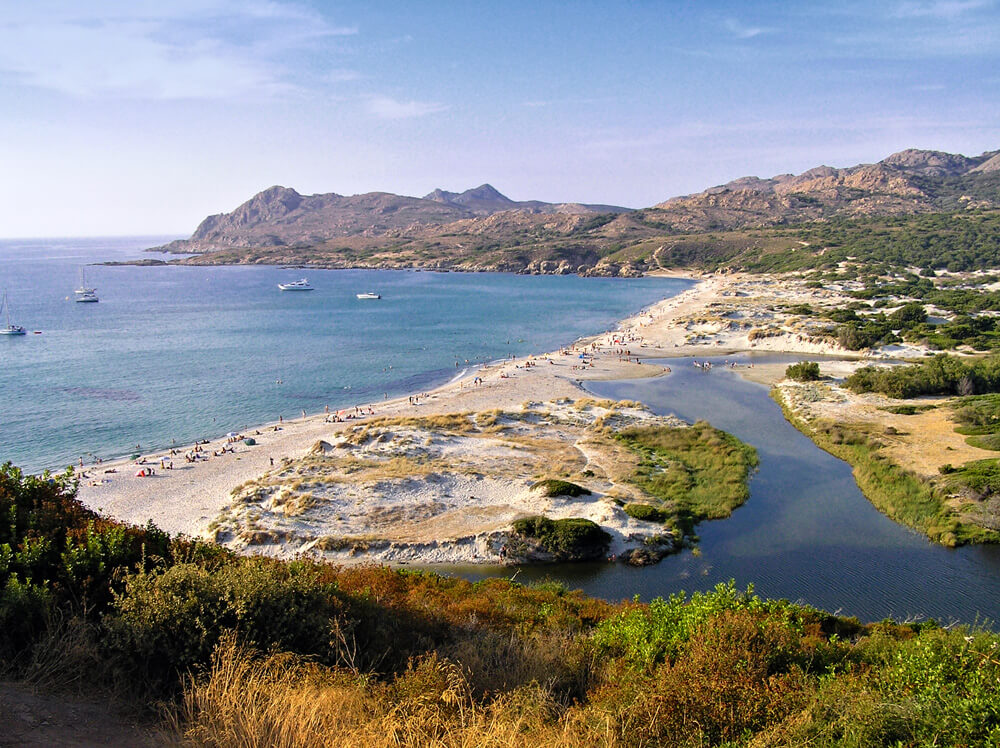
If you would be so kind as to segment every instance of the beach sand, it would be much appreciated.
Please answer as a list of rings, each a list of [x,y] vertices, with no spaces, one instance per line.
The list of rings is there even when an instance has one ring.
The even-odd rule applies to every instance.
[[[333,424],[326,413],[254,427],[239,435],[252,438],[257,444],[248,447],[241,439],[218,439],[199,445],[203,458],[191,463],[184,459],[192,446],[142,455],[145,465],[129,459],[84,467],[78,497],[89,507],[129,523],[152,522],[168,532],[214,538],[214,529],[231,509],[234,490],[288,464],[304,459],[320,440],[332,445],[357,424],[376,418],[520,410],[525,402],[544,403],[587,396],[579,384],[585,380],[663,376],[669,367],[636,361],[682,356],[722,355],[740,351],[773,351],[844,356],[848,353],[817,335],[798,317],[790,316],[782,310],[793,304],[827,305],[832,308],[847,302],[835,291],[811,289],[794,280],[732,274],[700,277],[697,285],[676,296],[657,303],[620,323],[615,330],[588,337],[561,351],[486,366],[431,392],[369,404],[374,413]],[[497,562],[496,553],[464,541],[480,532],[496,531],[497,515],[484,510],[470,494],[466,516],[448,531],[427,524],[427,537],[441,531],[433,544],[407,558],[415,562]],[[398,491],[404,491],[402,482],[395,488],[387,482],[366,498],[366,513],[372,510],[371,502],[393,505]],[[625,518],[607,517],[606,506],[595,512],[617,536],[626,537],[632,529]],[[301,550],[302,542],[277,543],[268,552],[289,556]],[[757,378],[777,382],[784,368],[754,372]],[[393,560],[393,555],[361,554],[370,560]],[[137,478],[137,471],[152,466],[155,475]],[[551,513],[551,504],[539,501],[534,509]],[[532,507],[512,501],[524,515]],[[593,355],[581,360],[583,351]]]

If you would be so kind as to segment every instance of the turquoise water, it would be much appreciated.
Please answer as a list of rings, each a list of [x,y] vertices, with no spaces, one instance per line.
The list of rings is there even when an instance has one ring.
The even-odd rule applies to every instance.
[[[87,263],[149,257],[141,248],[161,244],[167,237],[0,241],[0,287],[7,289],[16,322],[30,330],[25,337],[0,339],[0,457],[30,471],[62,468],[83,456],[119,457],[140,444],[144,450],[216,436],[238,428],[332,408],[368,403],[433,387],[476,364],[506,356],[543,352],[614,326],[617,320],[689,287],[691,282],[672,279],[584,279],[572,276],[535,276],[397,271],[320,271],[258,266],[222,267],[91,266]],[[88,285],[96,286],[100,303],[82,305],[68,299],[85,264]],[[306,275],[316,291],[282,294],[276,285]],[[380,301],[360,301],[354,294],[371,290],[383,294]]]

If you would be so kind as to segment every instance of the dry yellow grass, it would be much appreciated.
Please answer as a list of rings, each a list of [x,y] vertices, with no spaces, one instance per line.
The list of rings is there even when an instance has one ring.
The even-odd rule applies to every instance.
[[[260,659],[229,640],[219,646],[207,677],[189,680],[181,705],[169,716],[176,739],[183,745],[234,748],[257,746],[283,748],[436,746],[440,748],[614,746],[619,744],[612,730],[598,722],[586,724],[571,710],[565,713],[541,686],[529,685],[508,692],[485,704],[476,700],[463,668],[433,655],[411,666],[411,670],[391,683],[376,682],[349,670],[334,671],[281,654]]]
[[[997,453],[972,446],[966,443],[964,436],[955,432],[956,423],[951,420],[952,407],[939,407],[910,416],[897,415],[881,411],[880,425],[893,427],[901,434],[881,437],[887,445],[886,452],[892,461],[904,468],[926,477],[938,476],[940,466],[946,464],[960,465],[970,461],[997,457]]]

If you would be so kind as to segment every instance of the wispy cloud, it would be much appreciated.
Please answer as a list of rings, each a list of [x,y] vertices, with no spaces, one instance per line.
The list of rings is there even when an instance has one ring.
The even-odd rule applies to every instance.
[[[27,4],[6,15],[0,25],[0,81],[54,91],[79,97],[118,96],[151,99],[204,99],[269,94],[296,88],[295,78],[280,60],[328,41],[332,37],[358,33],[355,27],[333,25],[313,10],[284,2],[239,2],[235,0],[183,1],[168,3],[110,1],[82,4],[46,2]]]
[[[438,102],[402,101],[381,95],[372,95],[367,98],[366,103],[367,108],[370,113],[380,118],[389,120],[415,118],[447,110],[449,106]]]
[[[968,12],[993,6],[992,0],[934,0],[927,2],[905,2],[899,5],[893,15],[898,18],[927,18],[948,19],[960,16]]]
[[[690,148],[696,152],[706,144],[716,144],[721,140],[738,142],[751,141],[755,143],[810,139],[820,143],[827,134],[834,139],[844,134],[857,133],[910,133],[919,134],[969,131],[996,133],[1000,128],[989,119],[975,118],[945,118],[930,114],[926,117],[904,115],[875,117],[860,122],[848,115],[838,118],[782,118],[732,122],[706,121],[679,122],[673,125],[639,132],[608,132],[580,141],[583,149],[604,152],[655,149],[669,146]]]
[[[748,39],[774,31],[774,29],[763,27],[746,25],[734,18],[726,18],[723,22],[724,27],[735,37],[741,39]]]

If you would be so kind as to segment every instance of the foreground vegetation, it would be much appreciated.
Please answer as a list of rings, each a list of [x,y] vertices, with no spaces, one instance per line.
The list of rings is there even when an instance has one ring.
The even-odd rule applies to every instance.
[[[867,625],[782,601],[765,601],[730,584],[688,598],[682,593],[650,604],[601,602],[549,583],[530,588],[496,579],[473,584],[432,574],[372,567],[341,569],[318,563],[238,557],[217,547],[167,536],[152,527],[135,528],[100,519],[76,502],[71,476],[47,479],[24,476],[7,464],[0,472],[0,661],[6,677],[25,678],[49,688],[116,694],[159,713],[179,740],[189,745],[350,746],[508,746],[786,745],[843,746],[995,745],[1000,738],[1000,637],[986,631],[888,622]]]

